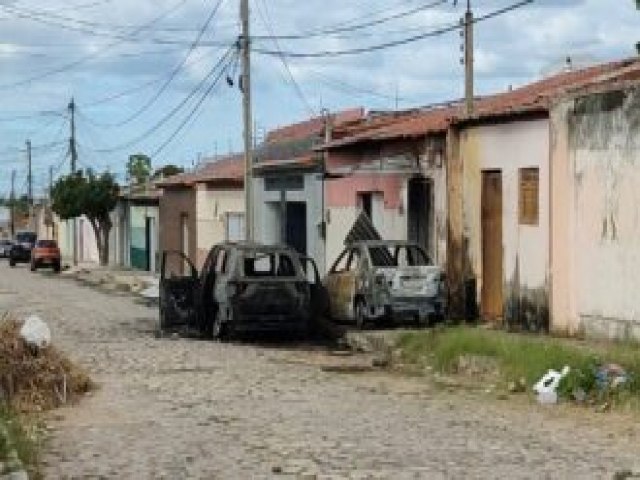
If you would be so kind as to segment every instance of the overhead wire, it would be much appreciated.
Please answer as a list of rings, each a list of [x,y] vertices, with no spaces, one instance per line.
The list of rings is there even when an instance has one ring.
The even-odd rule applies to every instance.
[[[165,124],[173,117],[200,91],[210,78],[214,75],[217,70],[223,66],[233,51],[230,47],[221,57],[218,61],[209,71],[205,76],[191,91],[183,100],[165,115],[154,125],[138,136],[119,145],[103,149],[97,149],[96,152],[101,153],[110,153],[129,148],[137,144],[155,132]]]
[[[219,83],[227,68],[233,63],[234,59],[232,57],[220,71],[214,80],[204,93],[185,119],[184,119],[170,136],[159,146],[155,149],[151,155],[152,158],[160,154],[181,132],[187,124],[194,116],[198,110],[214,89]]]
[[[307,98],[304,92],[296,80],[286,59],[283,55],[279,55],[279,59],[283,65],[288,77],[288,81],[292,86],[297,96],[298,96],[305,107],[312,116],[316,116],[316,112],[315,110]],[[257,10],[265,26],[270,33],[277,51],[281,52],[280,44],[274,33],[268,7],[265,1],[263,0],[257,4]]]
[[[433,30],[417,35],[412,36],[397,40],[369,46],[348,49],[328,51],[305,52],[289,51],[277,51],[260,48],[253,48],[252,51],[266,55],[277,56],[281,55],[286,57],[297,58],[313,58],[334,57],[356,55],[383,50],[412,43],[431,37],[439,36],[444,34],[458,30],[462,27],[457,23],[448,26]],[[474,18],[473,23],[479,23],[483,21],[491,19],[533,3],[536,0],[523,0],[509,6],[499,9],[487,14]]]
[[[307,39],[322,36],[329,36],[334,34],[350,32],[366,29],[379,25],[404,18],[408,17],[427,10],[435,8],[448,2],[448,0],[437,0],[394,14],[390,15],[374,20],[353,25],[349,25],[326,28],[301,34],[292,34],[278,35],[276,39],[283,40],[292,40]],[[264,38],[273,39],[273,35],[269,36],[253,36],[252,39],[260,39]]]
[[[187,51],[178,64],[174,67],[158,90],[148,100],[145,104],[127,117],[121,120],[114,122],[93,122],[97,125],[109,128],[116,127],[120,127],[128,124],[138,118],[152,106],[163,94],[175,78],[183,69],[192,54],[198,47],[200,42],[220,8],[225,0],[218,0]]]
[[[71,62],[22,80],[2,85],[0,85],[0,88],[14,88],[20,86],[26,85],[45,78],[68,71],[92,60],[98,57],[110,49],[124,42],[125,39],[129,39],[139,33],[149,29],[155,24],[173,13],[184,4],[187,0],[179,0],[177,3],[148,22],[141,25],[129,35],[110,43],[94,52],[79,58]],[[5,5],[3,8],[10,8]]]

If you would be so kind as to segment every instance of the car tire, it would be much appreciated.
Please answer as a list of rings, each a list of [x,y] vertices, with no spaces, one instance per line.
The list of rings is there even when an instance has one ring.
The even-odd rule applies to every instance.
[[[12,266],[12,268],[16,266],[16,262],[15,259],[11,258],[10,257],[9,264],[11,268]]]
[[[366,304],[363,298],[358,298],[355,303],[354,312],[356,327],[360,330],[365,330],[367,321],[366,316]]]
[[[30,270],[33,272],[35,272],[37,269],[38,268],[36,263],[35,262],[31,262],[30,265]]]
[[[60,273],[61,269],[61,264],[59,263],[55,263],[53,267],[53,271],[56,273]]]

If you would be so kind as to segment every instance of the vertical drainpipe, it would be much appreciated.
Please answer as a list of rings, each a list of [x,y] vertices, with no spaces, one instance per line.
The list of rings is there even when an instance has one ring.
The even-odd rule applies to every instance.
[[[548,205],[547,205],[549,221],[548,242],[548,285],[547,283],[548,292],[547,296],[548,300],[548,328],[551,332],[553,323],[553,234],[553,160],[553,155],[554,135],[552,111],[553,111],[553,105],[549,106],[548,121],[548,150],[549,150],[547,162],[549,190],[548,191]]]

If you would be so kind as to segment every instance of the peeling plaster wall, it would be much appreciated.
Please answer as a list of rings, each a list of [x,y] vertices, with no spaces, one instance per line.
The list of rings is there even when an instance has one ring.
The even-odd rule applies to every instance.
[[[512,326],[529,329],[547,328],[548,323],[549,231],[549,122],[545,118],[500,124],[467,127],[460,134],[460,154],[463,165],[463,176],[462,187],[464,194],[463,217],[463,237],[467,242],[466,253],[469,262],[467,275],[476,279],[476,296],[479,305],[482,291],[482,239],[481,206],[482,170],[498,170],[502,173],[503,243],[503,301],[505,322]],[[537,225],[519,225],[519,168],[539,167],[539,220]]]
[[[554,213],[553,271],[554,275],[553,298],[554,329],[573,333],[584,333],[590,336],[629,339],[640,339],[640,227],[640,88],[593,94],[562,103],[555,108],[553,116]]]
[[[212,246],[226,240],[226,222],[228,213],[244,213],[244,191],[240,189],[216,189],[208,187],[204,184],[198,184],[196,188],[196,240],[197,250],[196,261],[198,268],[202,266]]]
[[[189,257],[194,263],[196,260],[196,246],[197,230],[195,218],[196,218],[196,202],[194,189],[190,187],[165,188],[160,199],[159,206],[160,246],[160,251],[169,250],[180,251],[182,247],[182,214],[187,215],[187,222],[189,234],[188,239],[188,251]]]

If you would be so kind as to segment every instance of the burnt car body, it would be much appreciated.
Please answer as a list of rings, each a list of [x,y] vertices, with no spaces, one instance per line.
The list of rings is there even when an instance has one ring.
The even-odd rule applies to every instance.
[[[31,252],[35,245],[37,238],[37,234],[34,232],[27,231],[23,232],[18,232],[15,237],[15,240],[9,252],[9,263],[12,268],[18,263],[29,263],[31,260]]]
[[[171,251],[163,252],[162,258],[160,288],[160,329],[165,330],[186,326],[208,337],[227,339],[246,332],[271,331],[283,331],[306,335],[311,327],[314,313],[324,310],[322,303],[326,298],[314,260],[301,256],[289,247],[267,246],[251,243],[224,243],[212,247],[199,274],[189,259],[180,252]]]
[[[408,242],[375,240],[356,242],[349,245],[338,258],[325,279],[325,284],[329,297],[330,315],[335,320],[353,322],[361,329],[368,322],[377,323],[385,321],[394,321],[409,318],[422,325],[428,325],[444,317],[447,306],[446,302],[447,296],[445,274],[440,267],[433,265],[427,254],[419,245]]]

